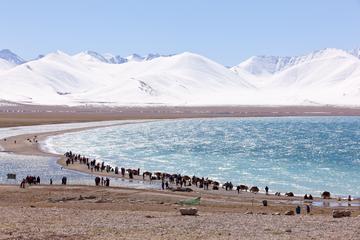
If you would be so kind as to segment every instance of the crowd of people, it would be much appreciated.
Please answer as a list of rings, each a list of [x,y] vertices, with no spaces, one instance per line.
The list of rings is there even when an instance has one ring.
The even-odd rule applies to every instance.
[[[141,175],[140,168],[134,169],[126,169],[123,167],[112,167],[111,165],[107,165],[103,162],[100,162],[95,159],[91,159],[80,154],[76,154],[70,151],[64,154],[66,158],[65,161],[66,165],[78,163],[85,165],[90,172],[111,173],[132,179],[136,176],[142,176],[143,181],[148,177],[149,182],[156,180],[161,181],[161,190],[172,189],[172,190],[177,189],[187,188],[192,186],[206,190],[209,190],[210,185],[212,190],[219,190],[220,184],[219,182],[207,178],[194,176],[190,177],[186,175],[157,172],[152,173],[145,171]],[[35,184],[40,184],[40,177],[28,176],[22,180],[20,187],[24,188],[26,183],[30,185]],[[110,178],[97,176],[95,179],[95,186],[103,186],[110,187]],[[250,188],[245,185],[238,185],[236,188],[237,192],[244,191],[249,191],[255,193],[259,192],[259,189],[256,185]],[[221,186],[227,191],[233,191],[234,185],[230,182],[226,182]],[[310,194],[304,194],[304,200],[313,200],[313,196]],[[67,177],[63,177],[60,182],[64,185],[67,185]],[[264,189],[267,196],[269,193],[269,188],[267,185]],[[281,196],[281,192],[276,192],[274,196]],[[293,196],[293,193],[285,193],[285,196]],[[54,181],[50,178],[50,186]],[[351,201],[351,195],[347,198]]]
[[[117,174],[121,175],[121,177],[127,177],[132,180],[136,176],[141,176],[144,181],[147,177],[150,182],[156,180],[161,181],[161,189],[166,190],[166,189],[183,188],[187,188],[193,186],[206,190],[209,190],[209,185],[212,190],[219,190],[220,184],[219,182],[212,180],[208,178],[194,176],[190,177],[186,175],[176,174],[172,174],[160,172],[153,172],[144,171],[141,175],[140,168],[134,169],[126,169],[123,167],[119,168],[118,166],[114,167],[110,165],[106,165],[104,162],[100,162],[95,159],[91,159],[83,155],[74,153],[70,151],[63,154],[66,158],[65,162],[67,166],[70,164],[76,163],[85,165],[90,172],[97,172],[101,173],[103,172]],[[102,177],[95,177],[95,186],[110,186],[110,179]],[[233,182],[227,182],[221,186],[227,191],[232,191],[234,187]],[[250,188],[244,185],[240,185],[236,187],[238,193],[244,190],[246,191]],[[259,190],[255,185],[249,190],[255,193],[259,191]],[[267,185],[265,189],[266,194],[268,194],[269,188]]]
[[[98,177],[95,177],[95,185],[97,186],[102,185],[100,186],[105,186],[109,187],[110,185],[110,179],[108,178],[100,177],[102,178]]]
[[[29,175],[25,178],[23,178],[20,184],[20,188],[25,188],[26,183],[27,184],[32,185],[40,184],[41,181],[40,176],[29,176]]]
[[[27,183],[29,186],[34,185],[40,185],[41,181],[40,176],[27,176],[25,179],[24,177],[20,183],[20,188],[25,188]],[[67,183],[67,177],[63,176],[61,180],[62,185],[66,185]],[[49,180],[49,184],[51,185],[53,184],[53,180],[51,177]]]

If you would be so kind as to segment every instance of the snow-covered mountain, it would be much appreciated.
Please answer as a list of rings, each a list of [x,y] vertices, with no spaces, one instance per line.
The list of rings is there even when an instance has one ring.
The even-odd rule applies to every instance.
[[[15,65],[18,65],[24,63],[25,61],[14,53],[12,52],[8,49],[2,49],[4,50],[0,50],[0,58],[9,62]]]
[[[116,56],[109,53],[103,55],[105,59],[106,59],[108,63],[115,64],[122,64],[127,62],[129,61],[125,58],[118,55],[116,55]]]
[[[255,75],[266,75],[273,74],[282,70],[292,65],[292,64],[295,60],[294,58],[290,57],[286,57],[266,56],[254,56],[234,67],[231,69],[235,72],[239,72],[244,71],[250,74]]]
[[[66,104],[70,105],[85,104],[135,105],[154,104],[166,104],[177,105],[206,104],[209,96],[215,96],[227,92],[234,92],[235,88],[237,95],[254,87],[223,66],[197,54],[189,53],[184,53],[168,57],[158,57],[148,61],[131,61],[121,64],[109,64],[95,54],[82,53],[71,56],[60,51],[46,55],[40,59],[25,63],[0,74],[0,99],[18,102],[38,104]],[[213,104],[222,100],[214,98],[212,100]]]
[[[360,60],[357,55],[357,50],[347,51],[337,49],[329,48],[322,50],[313,52],[307,55],[296,57],[261,57],[251,58],[230,69],[240,76],[251,81],[264,95],[271,99],[277,98],[281,103],[281,98],[293,104],[310,103],[344,105],[360,105]]]
[[[27,62],[8,50],[0,51],[0,100],[32,104],[75,105],[92,104],[121,105],[231,105],[303,105],[324,104],[360,106],[360,49],[348,51],[328,48],[302,56],[292,57],[258,56],[252,57],[230,69],[207,58],[197,54],[185,52],[180,54],[164,56],[159,54],[150,54],[144,57],[136,54],[125,57],[109,54],[100,54],[93,51],[87,51],[72,55],[59,51],[44,56]]]
[[[108,63],[109,61],[102,55],[94,51],[87,51],[79,53],[75,55],[74,54],[74,58],[80,61],[90,61],[99,62]]]
[[[4,50],[0,50],[0,72],[3,71],[9,70],[10,69],[25,62],[24,60],[9,50],[7,49],[2,49]]]

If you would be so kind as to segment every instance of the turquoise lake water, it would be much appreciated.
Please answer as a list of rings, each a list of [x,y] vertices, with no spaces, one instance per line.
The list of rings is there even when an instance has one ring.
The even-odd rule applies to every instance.
[[[208,177],[222,182],[231,181],[235,184],[258,185],[262,190],[267,184],[272,192],[278,191],[282,192],[291,191],[297,194],[311,193],[317,195],[321,192],[326,190],[339,195],[351,195],[360,196],[360,117],[286,117],[282,118],[247,118],[171,120],[142,123],[95,129],[76,133],[69,133],[62,136],[55,136],[47,140],[46,147],[52,151],[63,153],[69,150],[86,155],[115,166],[135,168],[151,171],[159,171]]]
[[[21,180],[28,175],[41,176],[41,183],[49,184],[50,178],[53,179],[53,184],[61,184],[61,178],[66,176],[69,184],[79,184],[94,185],[94,176],[70,170],[64,169],[56,163],[57,159],[53,157],[30,156],[20,155],[4,152],[3,153],[0,147],[0,183],[5,184],[20,184]],[[0,128],[0,139],[6,138],[17,135],[35,133],[54,131],[95,126],[105,126],[113,124],[123,124],[134,123],[134,121],[108,121],[106,122],[76,123],[66,124],[39,125],[37,126],[13,127],[9,128]],[[129,181],[121,179],[112,178],[110,184],[113,186],[130,186],[136,188],[159,188],[161,187],[154,184],[147,184],[140,181]],[[16,179],[7,179],[7,173],[12,173],[16,174]]]

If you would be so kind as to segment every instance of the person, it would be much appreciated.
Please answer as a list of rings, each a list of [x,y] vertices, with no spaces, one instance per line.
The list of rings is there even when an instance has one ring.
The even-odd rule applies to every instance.
[[[166,189],[165,188],[165,184],[164,179],[163,178],[162,183],[161,187],[162,185],[162,190]]]
[[[352,201],[351,195],[348,196],[348,201]]]
[[[95,185],[98,186],[99,186],[100,182],[100,177],[96,176],[98,177],[95,177]]]
[[[67,177],[64,176],[62,179],[62,185],[66,185],[67,183]]]
[[[306,205],[306,210],[307,214],[310,214],[311,208],[310,210],[310,205]]]
[[[40,177],[38,175],[36,182],[37,180],[37,184],[40,184]]]
[[[296,208],[296,214],[300,214],[301,212],[301,207],[298,205]]]
[[[25,186],[26,180],[24,179],[21,181],[20,188],[25,188]]]
[[[50,179],[50,185],[54,184],[53,183],[53,181],[51,177]]]
[[[268,195],[269,187],[267,186],[265,187],[266,195]]]

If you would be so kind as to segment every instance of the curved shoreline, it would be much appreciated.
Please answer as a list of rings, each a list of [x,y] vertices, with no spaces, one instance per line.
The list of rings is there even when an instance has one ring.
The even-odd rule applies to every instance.
[[[9,152],[20,155],[27,155],[51,157],[57,158],[56,163],[66,169],[75,171],[87,174],[91,176],[100,176],[107,177],[130,180],[127,174],[123,177],[120,175],[115,175],[114,173],[98,172],[91,172],[86,165],[77,163],[67,166],[65,162],[66,160],[63,155],[49,152],[42,148],[41,145],[46,139],[52,136],[61,135],[67,133],[83,131],[99,128],[117,126],[128,124],[133,124],[153,121],[155,120],[148,120],[143,121],[123,122],[114,124],[67,129],[67,130],[52,131],[40,133],[23,134],[9,137],[6,142],[2,139],[0,145],[4,148],[4,152]],[[243,192],[242,197],[255,199],[264,199],[264,198],[272,200],[291,202],[300,202],[304,199],[299,195],[295,195],[295,197],[286,197],[283,195],[280,197],[272,195],[267,195],[261,192],[255,195],[247,192]],[[219,191],[207,191],[193,187],[194,190],[201,193],[205,192],[214,195],[226,195],[230,193],[222,189]],[[143,180],[142,176],[135,176],[131,180],[146,183],[144,182],[150,183],[148,179]],[[319,197],[314,196],[314,201],[324,201]],[[28,139],[33,139],[35,135],[37,142],[29,142]],[[160,185],[160,181],[153,181],[156,182]],[[17,140],[16,144],[13,143]],[[329,200],[334,201],[335,199]]]
[[[99,176],[115,178],[120,179],[132,180],[138,182],[142,184],[144,183],[143,179],[135,175],[133,180],[126,177],[122,177],[118,175],[113,175],[105,173],[88,171],[83,165],[77,164],[66,166],[66,160],[63,154],[56,153],[48,151],[42,147],[44,142],[50,137],[64,134],[68,133],[84,131],[93,129],[124,125],[157,121],[161,121],[161,119],[153,119],[151,120],[146,120],[142,121],[136,120],[131,121],[127,120],[126,121],[113,124],[85,127],[74,128],[56,131],[43,132],[39,133],[35,132],[33,133],[16,135],[1,139],[0,142],[0,152],[13,153],[11,154],[22,155],[36,156],[47,157],[54,157],[56,160],[56,164],[65,169],[77,172],[86,174],[90,176]],[[34,141],[35,135],[37,142]],[[30,143],[28,139],[32,140]],[[16,141],[16,144],[13,142]]]
[[[36,132],[25,134],[16,135],[5,138],[7,140],[1,139],[0,145],[4,150],[4,152],[10,152],[15,154],[24,155],[47,156],[58,157],[62,155],[45,151],[41,146],[41,143],[45,141],[48,138],[52,136],[61,135],[67,133],[84,131],[99,128],[103,128],[128,124],[133,124],[145,122],[154,121],[153,120],[143,121],[135,121],[131,122],[127,121],[124,122],[114,123],[107,125],[91,126],[85,127],[73,128],[62,130],[51,131],[38,133]],[[29,142],[27,139],[33,140],[36,135],[37,142],[33,141]],[[13,142],[16,141],[16,144]]]

